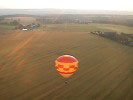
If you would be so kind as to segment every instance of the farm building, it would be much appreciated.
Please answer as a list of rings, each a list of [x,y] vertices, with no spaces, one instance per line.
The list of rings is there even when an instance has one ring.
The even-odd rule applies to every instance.
[[[32,30],[36,28],[40,27],[40,24],[33,24],[25,25],[19,24],[19,25],[15,27],[15,29],[26,30]]]

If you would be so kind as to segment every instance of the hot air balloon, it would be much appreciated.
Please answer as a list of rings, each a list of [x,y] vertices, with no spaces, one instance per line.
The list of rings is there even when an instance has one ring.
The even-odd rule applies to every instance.
[[[58,57],[55,62],[55,66],[60,75],[61,75],[65,78],[69,78],[72,74],[73,76],[73,74],[78,68],[78,61],[75,57],[68,55],[64,55],[59,57]]]

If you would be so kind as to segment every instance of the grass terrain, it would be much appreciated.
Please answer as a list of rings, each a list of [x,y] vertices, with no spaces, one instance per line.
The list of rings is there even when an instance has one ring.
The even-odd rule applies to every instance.
[[[15,26],[7,25],[0,25],[0,35],[4,35],[9,34],[15,31],[14,28],[15,30]]]
[[[53,25],[55,24],[49,24],[51,25],[46,25],[49,30],[52,31],[63,31],[78,32],[82,32],[95,31],[99,31],[97,30],[105,32],[106,31],[121,32],[129,33],[133,33],[133,28],[131,27],[124,26],[120,25],[106,24],[57,24]]]
[[[0,25],[0,30],[12,30],[16,27],[15,26],[7,25]]]
[[[133,61],[133,48],[112,41],[101,37],[96,36],[92,34],[88,34],[88,31],[94,29],[95,31],[95,26],[92,25],[89,29],[87,25],[71,25],[66,27],[62,25],[47,25],[42,31],[42,29],[31,32],[26,32],[18,31],[11,34],[7,34],[0,37],[0,91],[0,100],[132,100],[133,96],[133,91],[132,85],[133,81],[132,76],[133,78],[133,67],[132,69]],[[65,79],[60,75],[56,71],[54,64],[55,59],[60,56],[65,54],[69,54],[75,56],[79,60],[80,64],[78,71],[69,79]],[[63,82],[68,81],[67,85]],[[100,29],[100,25],[98,28]]]

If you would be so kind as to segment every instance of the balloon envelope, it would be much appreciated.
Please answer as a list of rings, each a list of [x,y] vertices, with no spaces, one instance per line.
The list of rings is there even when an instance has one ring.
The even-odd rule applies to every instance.
[[[65,55],[58,57],[55,62],[55,64],[56,68],[59,73],[60,74],[65,78],[69,78],[72,74],[73,76],[73,74],[78,68],[78,61],[75,57],[68,55]]]

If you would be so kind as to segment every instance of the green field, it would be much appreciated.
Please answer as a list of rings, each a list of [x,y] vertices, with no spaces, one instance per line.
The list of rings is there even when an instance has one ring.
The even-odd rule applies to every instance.
[[[43,26],[39,29],[29,32],[16,31],[10,33],[12,34],[0,35],[0,96],[0,100],[132,100],[133,96],[133,89],[132,85],[133,81],[133,48],[115,42],[101,37],[96,36],[92,34],[88,34],[89,31],[99,30],[108,31],[115,30],[113,31],[133,32],[133,29],[128,27],[102,24],[94,24],[84,25],[70,24],[60,25],[62,24],[54,25],[50,25]],[[65,79],[56,71],[54,62],[56,58],[65,54],[74,55],[79,61],[80,65],[78,70],[73,76],[68,79]],[[67,85],[63,82],[68,81]]]
[[[95,31],[99,31],[97,30],[105,32],[106,31],[121,32],[129,33],[133,33],[133,28],[131,27],[126,26],[122,25],[106,24],[91,23],[89,24],[71,24],[68,23],[64,24],[46,24],[47,28],[47,30],[52,31],[56,31],[71,32],[82,32]],[[4,22],[8,22],[8,23],[14,20],[16,20],[20,23],[24,25],[32,24],[33,23],[37,23],[36,18],[34,17],[8,17],[4,19]],[[11,27],[10,25],[9,29]],[[0,27],[1,29],[1,25]]]
[[[7,25],[0,25],[0,30],[12,30],[16,27],[15,26]]]
[[[68,31],[73,32],[82,32],[95,31],[99,31],[97,30],[105,32],[106,31],[121,32],[129,33],[133,33],[133,28],[131,27],[119,25],[107,24],[50,24],[46,25],[49,30],[52,31],[65,31],[70,32]]]

